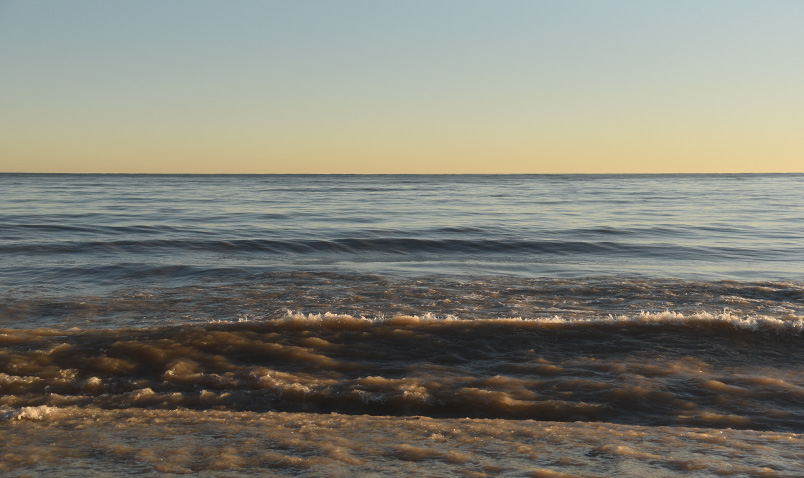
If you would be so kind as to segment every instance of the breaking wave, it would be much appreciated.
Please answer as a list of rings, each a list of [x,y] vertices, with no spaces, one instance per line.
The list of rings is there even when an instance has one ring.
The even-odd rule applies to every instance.
[[[275,323],[301,324],[325,327],[357,327],[380,324],[395,325],[449,325],[455,327],[478,327],[485,324],[551,328],[614,327],[649,326],[674,326],[681,327],[721,329],[732,329],[742,331],[764,333],[772,332],[800,336],[804,330],[804,317],[788,314],[780,317],[760,316],[750,316],[744,317],[725,311],[716,314],[703,312],[686,315],[682,313],[669,311],[659,312],[644,312],[631,316],[626,315],[586,318],[566,318],[558,316],[531,318],[514,317],[506,318],[484,318],[462,319],[453,315],[437,316],[432,314],[369,318],[327,312],[304,314],[288,310],[285,317],[278,319],[267,319]],[[248,318],[239,318],[238,322],[248,321]]]
[[[642,425],[686,425],[803,431],[797,412],[804,403],[804,378],[792,364],[804,363],[801,341],[802,317],[737,316],[728,312],[684,314],[669,311],[602,318],[530,318],[462,319],[454,316],[404,315],[370,318],[336,313],[294,314],[200,324],[183,324],[149,328],[73,330],[43,329],[1,329],[0,339],[0,403],[7,419],[36,419],[47,416],[49,407],[70,407],[267,411],[584,421],[604,421]]]

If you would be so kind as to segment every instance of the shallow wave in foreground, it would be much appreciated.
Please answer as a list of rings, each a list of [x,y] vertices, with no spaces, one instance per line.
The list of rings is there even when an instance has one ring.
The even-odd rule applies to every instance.
[[[26,407],[75,406],[103,409],[198,409],[391,415],[615,422],[629,425],[726,427],[797,432],[804,431],[801,411],[804,407],[802,321],[801,317],[740,317],[725,313],[719,315],[664,312],[624,317],[563,320],[559,318],[462,320],[453,317],[407,316],[373,319],[337,314],[290,314],[273,319],[129,329],[64,330],[48,329],[4,329],[0,331],[0,406],[9,413]]]
[[[799,477],[804,437],[798,434],[745,430],[724,430],[683,427],[648,427],[600,423],[563,423],[526,420],[448,419],[328,414],[175,410],[105,410],[40,406],[21,410],[0,425],[6,443],[0,446],[0,472],[9,477],[31,474],[85,477],[89,469],[96,474],[227,476],[266,474],[273,476],[470,476],[517,476],[546,478],[680,476]]]

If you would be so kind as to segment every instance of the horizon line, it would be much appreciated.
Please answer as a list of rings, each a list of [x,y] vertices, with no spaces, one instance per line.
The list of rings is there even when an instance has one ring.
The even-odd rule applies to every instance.
[[[216,173],[185,173],[181,172],[171,173],[127,172],[37,172],[15,171],[0,171],[0,174],[5,175],[19,174],[24,175],[125,175],[178,176],[194,175],[199,176],[312,176],[320,175],[337,176],[475,176],[564,176],[572,175],[599,176],[634,175],[771,175],[793,175],[804,174],[804,171],[774,172],[619,172],[597,173],[461,173],[331,173],[226,173],[222,172]]]

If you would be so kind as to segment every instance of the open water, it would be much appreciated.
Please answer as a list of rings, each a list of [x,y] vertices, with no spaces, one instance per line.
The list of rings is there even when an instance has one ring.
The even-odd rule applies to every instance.
[[[801,476],[804,459],[804,175],[335,176],[55,175],[2,174],[0,182],[0,474],[70,476],[136,474],[359,476],[423,474],[427,476]]]

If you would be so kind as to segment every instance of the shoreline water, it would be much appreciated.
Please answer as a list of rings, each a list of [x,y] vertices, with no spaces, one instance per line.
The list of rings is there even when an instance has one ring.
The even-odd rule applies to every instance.
[[[138,475],[248,476],[267,473],[276,476],[392,476],[422,474],[429,476],[523,476],[560,478],[577,477],[712,476],[793,477],[799,473],[804,435],[746,430],[715,430],[702,428],[625,426],[607,423],[567,423],[493,419],[435,419],[427,417],[348,416],[333,414],[227,412],[223,411],[97,410],[75,407],[63,409],[38,408],[21,411],[15,419],[0,421],[0,429],[10,440],[0,447],[0,471],[6,476],[57,473],[61,476],[99,476],[124,473]]]
[[[804,275],[802,175],[540,176],[166,176],[0,175],[0,431],[9,439],[0,445],[0,473],[9,476],[56,473],[65,476],[184,474],[240,477],[263,473],[310,476],[425,474],[429,476],[797,476],[804,428]]]

